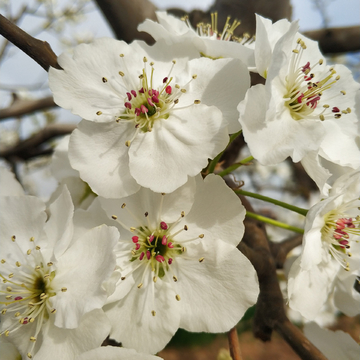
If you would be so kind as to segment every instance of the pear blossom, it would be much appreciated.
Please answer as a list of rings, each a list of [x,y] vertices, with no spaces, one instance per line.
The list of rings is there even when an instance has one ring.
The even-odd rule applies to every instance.
[[[359,270],[360,252],[360,171],[345,174],[336,181],[327,198],[316,204],[310,209],[306,217],[302,255],[293,263],[288,276],[288,301],[291,308],[300,312],[305,318],[312,320],[318,313],[332,291],[337,276],[341,277],[344,271],[352,272]]]
[[[248,90],[244,101],[239,104],[240,119],[245,139],[253,156],[264,165],[277,164],[290,156],[294,162],[300,161],[311,152],[316,152],[330,161],[346,166],[350,164],[357,166],[348,157],[349,153],[354,160],[358,152],[354,135],[359,133],[359,125],[356,113],[360,85],[354,81],[350,72],[344,65],[327,66],[319,50],[317,42],[307,39],[298,32],[298,22],[293,22],[286,33],[275,43],[265,85],[260,84],[252,87]]]
[[[325,355],[328,360],[359,360],[360,346],[349,334],[344,332],[340,330],[334,331],[323,329],[317,324],[314,322],[305,324],[304,329],[304,333],[307,338]]]
[[[241,318],[247,309],[256,302],[259,290],[256,273],[251,263],[236,247],[241,240],[244,230],[243,222],[245,211],[239,200],[218,175],[208,175],[203,182],[200,175],[170,194],[156,193],[142,187],[136,194],[120,199],[99,199],[103,208],[120,230],[121,238],[115,251],[121,278],[113,295],[109,297],[108,302],[104,309],[112,324],[110,336],[120,342],[126,347],[134,348],[139,352],[155,353],[163,348],[180,327],[189,331],[224,332],[233,327]]]
[[[148,19],[138,26],[138,30],[146,32],[152,36],[157,41],[163,40],[169,45],[183,43],[191,44],[198,52],[198,56],[204,56],[212,59],[227,58],[236,58],[242,60],[248,68],[253,68],[255,64],[254,55],[254,39],[245,33],[241,39],[234,36],[234,30],[240,25],[240,21],[236,20],[231,21],[231,17],[229,15],[222,30],[218,28],[217,12],[211,14],[211,23],[208,24],[202,23],[197,24],[196,31],[191,25],[187,16],[181,19],[165,12],[167,11],[156,11],[158,23]]]
[[[50,216],[48,221],[44,203],[33,196],[6,196],[0,197],[1,214],[0,219],[0,276],[2,280],[0,284],[0,303],[1,313],[0,334],[16,346],[23,358],[50,359],[71,359],[76,355],[100,345],[109,332],[109,323],[101,308],[104,304],[108,295],[102,284],[109,280],[115,266],[115,257],[112,251],[120,235],[114,227],[100,226],[83,233],[79,237],[73,238],[73,207],[68,190],[64,187],[62,193],[50,206],[48,210]],[[91,332],[87,331],[95,322],[96,326]]]
[[[88,183],[94,192],[105,197],[114,198],[133,194],[143,186],[158,192],[171,192],[186,182],[188,178],[196,175],[207,165],[208,161],[224,149],[228,142],[228,134],[239,130],[237,104],[242,98],[249,85],[249,75],[245,66],[238,59],[221,59],[215,62],[206,58],[189,60],[185,46],[165,46],[162,42],[150,47],[136,41],[129,45],[121,41],[103,38],[91,44],[82,44],[75,48],[73,57],[63,53],[57,60],[64,70],[49,69],[49,82],[56,103],[85,118],[71,136],[69,147],[69,158],[72,167],[79,171],[81,179]],[[186,55],[180,55],[182,50]]]

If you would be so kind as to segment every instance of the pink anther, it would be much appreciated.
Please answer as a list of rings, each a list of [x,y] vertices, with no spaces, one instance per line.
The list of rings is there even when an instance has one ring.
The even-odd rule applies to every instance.
[[[146,112],[147,114],[148,110],[144,105],[141,105],[140,110],[141,108],[141,112],[145,114]]]
[[[143,86],[139,91],[139,93],[142,93],[143,94],[145,90],[144,90]]]
[[[125,102],[125,104],[124,104],[126,108],[131,109],[132,107],[131,103],[129,102]]]
[[[170,243],[169,241],[168,246],[170,248],[174,248],[174,246],[171,241]]]
[[[156,237],[152,234],[151,236],[150,234],[149,240],[150,244],[154,239]]]
[[[143,251],[140,255],[139,260],[142,260],[144,258],[145,254]]]
[[[163,83],[166,83],[168,79],[168,77],[166,77],[163,79]]]
[[[29,320],[28,316],[27,318],[26,316],[23,320],[22,324],[24,324],[22,325],[28,324]]]
[[[146,253],[147,259],[149,260],[151,256],[151,254],[149,250],[147,250]]]
[[[169,85],[168,85],[165,90],[165,91],[167,94],[171,94],[172,92],[172,87]]]
[[[135,250],[139,250],[141,246],[138,242],[135,246]]]
[[[147,98],[147,101],[150,106],[154,106],[154,103],[153,103],[151,98]]]
[[[173,259],[171,258],[168,259],[168,264],[171,265],[173,261]]]
[[[137,236],[133,236],[132,239],[133,243],[137,243],[139,239],[139,237]]]
[[[168,225],[166,224],[167,223],[162,221],[160,224],[161,229],[166,230],[168,229]]]
[[[140,116],[141,112],[142,111],[138,108],[135,108],[135,114],[136,116]]]
[[[159,103],[159,100],[157,96],[153,95],[152,97],[152,101],[155,103]]]
[[[135,97],[137,97],[137,94],[135,90],[131,90],[131,94]]]
[[[24,297],[18,296],[13,299],[15,300],[22,300],[23,298]]]
[[[337,113],[341,111],[340,110],[338,107],[333,107],[332,110],[333,113]]]
[[[129,101],[131,101],[132,97],[130,93],[128,92],[126,93]]]
[[[160,254],[156,256],[155,259],[159,262],[161,263],[165,261],[165,258],[161,255]]]
[[[167,245],[167,237],[164,235],[162,238],[162,245]]]

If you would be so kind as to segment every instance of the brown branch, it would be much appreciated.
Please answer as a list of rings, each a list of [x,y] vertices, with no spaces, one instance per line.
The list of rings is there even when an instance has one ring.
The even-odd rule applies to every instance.
[[[143,32],[138,32],[137,29],[138,24],[142,23],[146,18],[154,20],[156,19],[155,12],[156,8],[150,1],[146,0],[101,0],[95,0],[100,9],[103,13],[112,29],[117,39],[125,41],[129,43],[134,40],[137,39],[143,40],[150,44],[154,42],[153,38],[150,35]]]
[[[57,62],[57,56],[52,50],[50,46],[47,42],[39,40],[35,38],[28,34],[18,27],[13,23],[0,14],[0,34],[4,36],[8,40],[23,51],[34,60],[42,67],[43,67],[47,72],[50,66],[61,69]]]
[[[229,349],[232,360],[242,360],[239,341],[236,327],[233,327],[228,333]]]
[[[76,125],[70,124],[52,124],[47,126],[34,135],[10,148],[0,151],[0,157],[7,159],[19,159],[26,160],[37,156],[51,153],[51,149],[44,149],[43,146],[46,142],[56,137],[68,134],[72,132],[76,127]]]
[[[287,256],[289,252],[298,246],[302,244],[302,241],[303,235],[299,234],[288,239],[278,243],[275,243],[271,241],[269,242],[271,254],[275,261],[276,267],[278,269],[282,269]]]
[[[33,100],[16,98],[10,106],[6,108],[0,109],[0,120],[2,120],[13,117],[18,117],[30,114],[30,113],[48,108],[57,106],[54,101],[52,96],[51,96],[40,99]]]
[[[322,52],[326,54],[329,53],[342,53],[356,51],[360,51],[360,26],[351,26],[353,27],[330,28],[304,32],[304,35],[310,38],[319,42],[319,46]]]
[[[298,355],[304,360],[326,360],[325,356],[308,340],[300,330],[287,319],[285,312],[283,298],[277,278],[275,261],[271,254],[269,242],[266,233],[264,224],[252,218],[244,218],[245,232],[243,239],[238,246],[240,251],[251,261],[257,273],[259,281],[260,291],[256,307],[253,325],[253,331],[255,336],[263,341],[270,341],[273,330],[278,331]],[[247,210],[253,212],[252,206],[245,197],[240,196],[242,202]]]

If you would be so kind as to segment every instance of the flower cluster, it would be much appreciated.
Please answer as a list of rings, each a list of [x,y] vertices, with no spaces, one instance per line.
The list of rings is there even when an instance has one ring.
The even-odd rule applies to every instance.
[[[253,159],[264,165],[275,165],[290,157],[293,162],[300,162],[319,187],[323,199],[306,211],[302,252],[292,265],[288,275],[287,298],[290,307],[309,320],[314,319],[332,294],[339,309],[352,315],[359,313],[359,293],[351,284],[359,277],[360,237],[360,165],[358,101],[360,85],[354,81],[349,70],[343,65],[328,66],[316,43],[298,33],[298,23],[285,20],[274,23],[257,15],[256,37],[233,35],[240,22],[228,18],[222,31],[218,29],[217,15],[213,13],[211,24],[200,23],[194,30],[187,17],[181,20],[162,12],[157,12],[158,23],[147,19],[138,29],[147,32],[157,41],[152,47],[138,40],[130,44],[107,38],[77,46],[71,55],[66,53],[58,57],[59,69],[49,69],[49,84],[57,104],[82,118],[76,129],[59,143],[53,155],[52,170],[60,184],[46,204],[37,198],[26,194],[8,170],[0,167],[0,205],[3,210],[0,217],[1,336],[7,356],[41,359],[157,359],[153,355],[164,348],[179,328],[195,332],[226,332],[235,326],[259,296],[259,282],[253,265],[238,248],[244,234],[245,209],[238,197],[221,177],[231,171],[221,170],[220,157],[231,141],[242,132]],[[107,335],[121,343],[124,348],[100,347]],[[266,82],[251,87],[249,70],[257,72]]]

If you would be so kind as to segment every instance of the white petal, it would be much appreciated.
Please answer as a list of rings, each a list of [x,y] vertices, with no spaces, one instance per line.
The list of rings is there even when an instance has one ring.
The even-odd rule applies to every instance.
[[[101,286],[103,282],[109,279],[115,267],[115,256],[113,253],[113,249],[119,238],[118,231],[113,227],[108,227],[104,225],[89,231],[76,241],[61,257],[58,261],[56,274],[51,286],[59,289],[63,287],[67,288],[66,292],[58,291],[53,301],[53,306],[57,311],[55,315],[55,325],[61,327],[73,328],[77,327],[80,319],[84,314],[94,309],[102,307],[106,300],[107,295],[105,291]]]
[[[180,326],[188,331],[223,332],[227,331],[238,323],[247,309],[256,303],[259,291],[259,287],[256,272],[249,260],[235,248],[227,244],[219,242],[213,242],[212,252],[203,250],[202,256],[206,259],[202,262],[183,260],[180,255],[176,260],[178,271],[178,281],[176,285],[181,299],[181,319]],[[223,251],[226,255],[222,256]]]
[[[132,127],[125,124],[117,124],[115,121],[111,123],[95,123],[83,120],[72,134],[69,147],[69,156],[72,166],[80,172],[80,177],[89,184],[92,190],[96,193],[105,197],[112,198],[117,198],[129,195],[138,191],[140,187],[130,174],[128,164],[128,148],[124,143],[131,138],[136,130]]]
[[[77,356],[86,351],[99,347],[108,335],[110,331],[110,325],[106,316],[102,310],[94,310],[84,316],[76,329],[64,329],[56,327],[50,319],[43,327],[43,339],[39,350],[34,357],[37,360],[56,360],[73,359]]]
[[[101,347],[87,352],[76,358],[76,360],[160,360],[161,358],[151,355],[136,352],[135,350],[109,346],[104,346],[106,347]]]
[[[16,180],[15,176],[11,171],[4,167],[0,166],[0,196],[11,196],[24,195],[24,191],[20,183]]]

